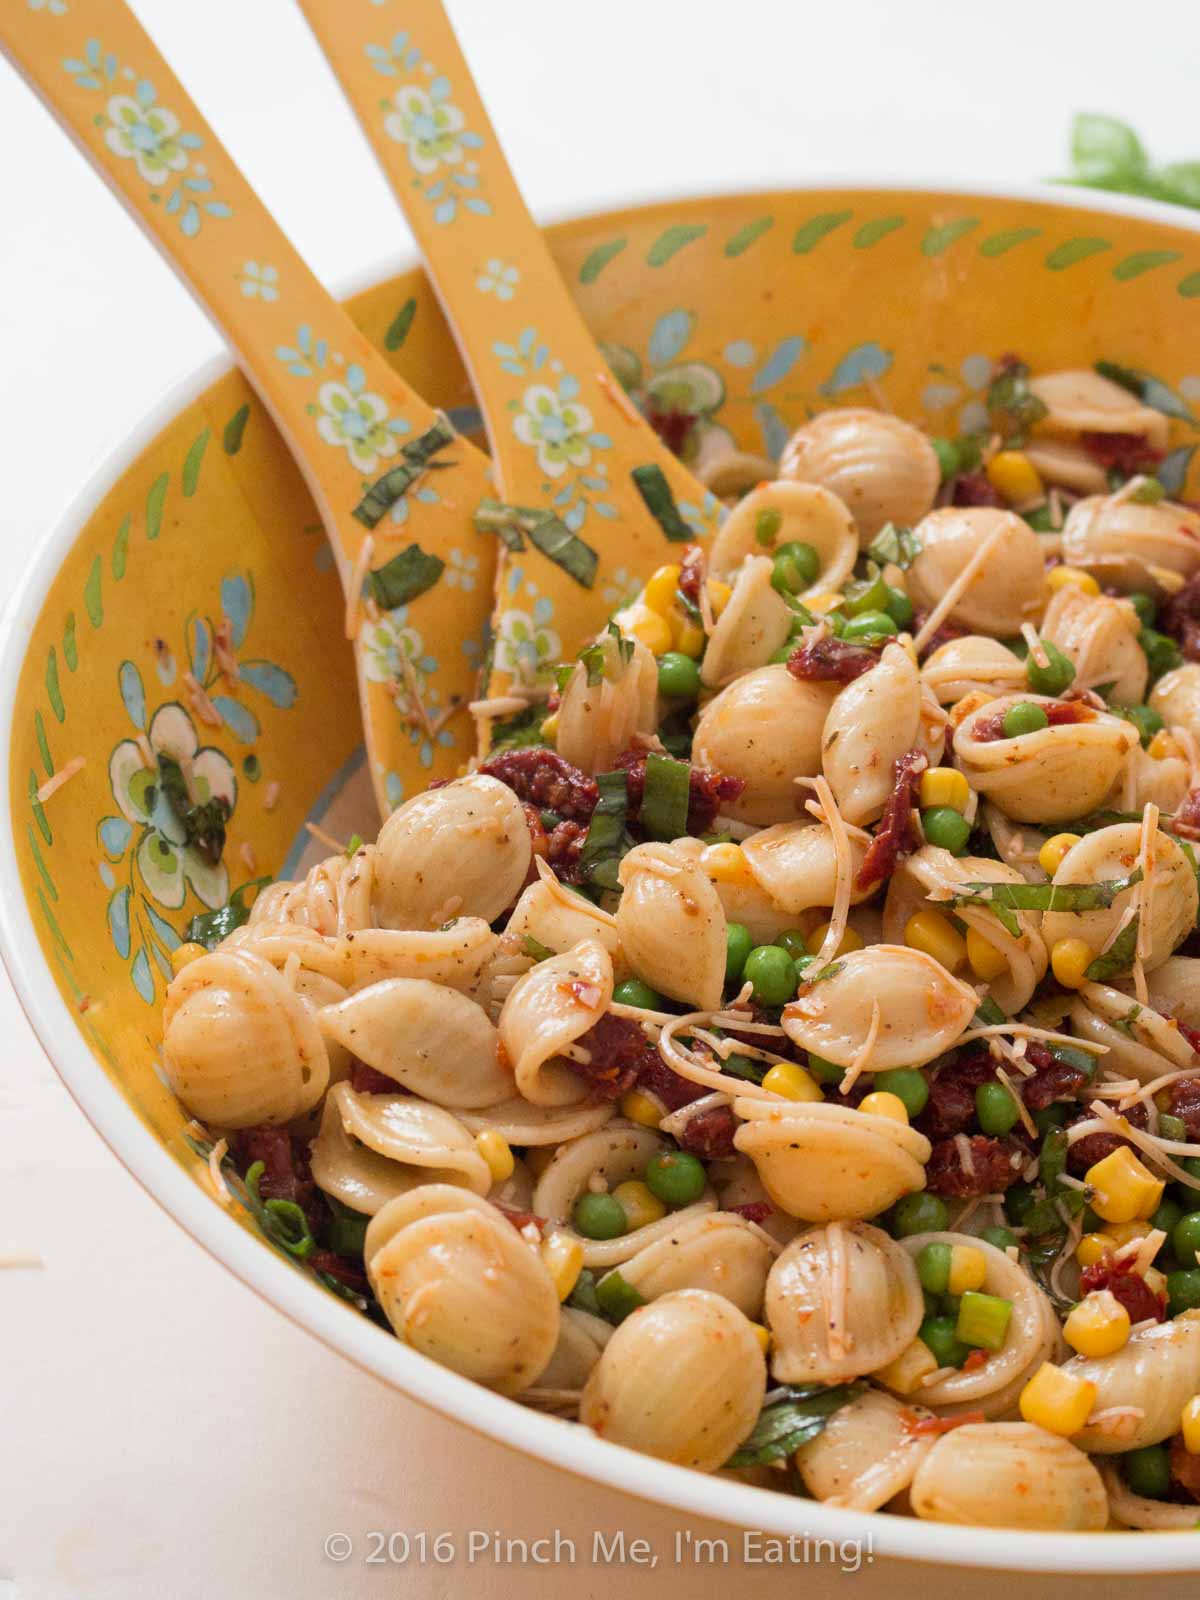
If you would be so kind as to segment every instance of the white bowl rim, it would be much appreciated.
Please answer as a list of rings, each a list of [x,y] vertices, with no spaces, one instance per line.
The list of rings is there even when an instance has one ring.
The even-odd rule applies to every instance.
[[[421,1356],[317,1288],[222,1211],[158,1143],[95,1060],[45,964],[20,881],[12,826],[0,831],[0,951],[22,1007],[54,1068],[97,1132],[155,1200],[207,1251],[278,1310],[364,1370],[417,1402],[498,1442],[572,1474],[675,1510],[770,1534],[843,1542],[868,1539],[871,1554],[969,1568],[1041,1572],[1133,1574],[1200,1570],[1200,1542],[1194,1532],[1078,1534],[955,1526],[880,1513],[853,1512],[677,1467],[594,1437],[587,1430],[514,1404]],[[10,747],[20,673],[35,622],[61,563],[99,501],[178,412],[232,367],[218,355],[172,385],[98,467],[72,501],[21,576],[0,621],[0,794],[8,807]],[[1062,206],[1162,223],[1181,231],[1200,233],[1200,214],[1166,204],[1067,186],[946,183],[918,177],[865,178],[862,174],[714,193],[700,189],[556,216],[544,225],[709,198],[889,190]],[[418,264],[411,254],[377,263],[334,289],[342,300]]]

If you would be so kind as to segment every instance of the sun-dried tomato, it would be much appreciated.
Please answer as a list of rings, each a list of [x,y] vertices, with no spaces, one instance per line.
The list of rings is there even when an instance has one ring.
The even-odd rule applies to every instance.
[[[735,1153],[734,1138],[737,1122],[732,1109],[727,1106],[715,1106],[690,1118],[677,1138],[681,1148],[704,1159],[718,1159],[732,1157]]]
[[[306,1259],[309,1268],[333,1278],[355,1293],[368,1294],[369,1286],[365,1270],[354,1261],[328,1250],[319,1249]]]
[[[881,651],[861,646],[828,635],[813,642],[797,646],[786,663],[789,672],[800,681],[836,682],[842,684],[850,683],[879,664]]]
[[[920,838],[915,819],[915,810],[921,774],[928,766],[928,758],[924,751],[914,748],[895,759],[893,770],[893,785],[877,830],[857,875],[856,888],[866,890],[890,877],[900,856],[912,853],[920,846]]]
[[[547,861],[561,882],[576,883],[582,880],[581,857],[588,830],[587,824],[565,819],[553,829],[548,838]]]
[[[941,1417],[932,1415],[922,1416],[906,1407],[899,1412],[899,1419],[906,1432],[913,1437],[940,1436],[960,1426],[985,1422],[986,1418],[983,1410],[971,1410],[952,1416]]]
[[[962,1198],[1005,1192],[1017,1180],[1028,1157],[1016,1142],[985,1135],[969,1136],[970,1166],[965,1163],[956,1138],[947,1138],[935,1141],[926,1170],[927,1188],[934,1193]]]
[[[969,635],[970,630],[948,619],[943,620],[921,647],[919,653],[920,659],[924,661],[943,645]],[[922,608],[915,612],[911,627],[914,638],[919,634],[930,614],[930,608]]]
[[[1189,1142],[1200,1139],[1200,1080],[1191,1079],[1177,1081],[1169,1086],[1169,1112],[1184,1122]]]
[[[1118,1260],[1111,1252],[1106,1252],[1100,1259],[1084,1269],[1081,1275],[1081,1289],[1084,1294],[1100,1290],[1109,1290],[1125,1308],[1132,1324],[1152,1318],[1156,1321],[1165,1321],[1167,1300],[1166,1293],[1156,1293],[1135,1269],[1135,1259],[1132,1255]]]
[[[651,402],[646,409],[646,420],[670,452],[676,456],[681,456],[692,430],[700,419],[698,414],[674,409],[661,410]]]
[[[975,1091],[981,1084],[995,1080],[995,1064],[985,1047],[970,1046],[955,1054],[941,1066],[931,1080],[928,1102],[915,1121],[917,1128],[932,1140],[965,1132],[975,1121]]]
[[[576,1040],[576,1044],[590,1056],[588,1062],[566,1057],[566,1064],[589,1083],[598,1098],[616,1099],[632,1088],[651,1061],[660,1059],[657,1050],[636,1021],[606,1013]]]
[[[1200,573],[1188,580],[1180,590],[1163,606],[1158,624],[1163,631],[1176,639],[1185,658],[1190,661],[1200,661]]]
[[[355,1092],[363,1094],[403,1094],[407,1093],[400,1083],[356,1058],[352,1058],[349,1078],[350,1086]]]
[[[1069,1146],[1067,1160],[1068,1170],[1073,1176],[1083,1177],[1091,1166],[1123,1146],[1135,1149],[1130,1140],[1116,1134],[1098,1131],[1084,1136]],[[1143,1104],[1135,1102],[1122,1113],[1131,1125],[1141,1129],[1147,1127],[1148,1115]],[[1074,1117],[1068,1125],[1091,1118],[1092,1112],[1082,1108],[1078,1116]]]
[[[503,752],[482,764],[479,770],[505,784],[522,800],[541,810],[550,810],[565,819],[582,822],[589,821],[600,796],[596,782],[555,752],[547,749],[531,747]]]
[[[653,1060],[646,1061],[638,1081],[638,1087],[651,1094],[661,1102],[668,1112],[677,1110],[710,1093],[708,1089],[683,1077],[667,1066],[656,1050]]]
[[[957,475],[953,480],[950,503],[957,507],[981,507],[1002,508],[1005,504],[1004,499],[991,483],[983,471],[974,471]]]
[[[1040,1041],[1028,1040],[1024,1059],[1037,1069],[1033,1075],[1024,1079],[1021,1085],[1022,1098],[1029,1111],[1040,1111],[1057,1101],[1074,1100],[1079,1090],[1090,1082],[1089,1075],[1080,1068],[1058,1058]]]
[[[1182,1436],[1176,1436],[1171,1441],[1169,1447],[1169,1464],[1172,1483],[1189,1496],[1193,1501],[1200,1502],[1200,1455],[1193,1454],[1186,1448]]]
[[[749,1221],[760,1225],[774,1214],[774,1207],[766,1202],[751,1202],[725,1208]]]
[[[1200,841],[1200,788],[1195,788],[1188,793],[1177,809],[1173,817],[1164,821],[1164,826],[1177,835],[1192,841]]]
[[[1054,727],[1090,722],[1096,718],[1096,710],[1084,701],[1076,699],[1064,700],[1038,704],[1045,715],[1049,726]],[[1009,737],[1004,730],[1005,711],[998,711],[976,721],[972,731],[972,737],[979,742],[991,742]]]
[[[1086,430],[1079,435],[1081,446],[1096,463],[1107,471],[1114,470],[1127,477],[1150,472],[1163,460],[1163,453],[1151,446],[1146,438],[1140,434],[1124,432],[1102,432]]]

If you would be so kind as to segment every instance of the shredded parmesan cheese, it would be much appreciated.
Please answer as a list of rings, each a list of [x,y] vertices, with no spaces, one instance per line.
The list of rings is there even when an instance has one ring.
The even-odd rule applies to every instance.
[[[869,1062],[876,1044],[881,1023],[881,1009],[878,999],[873,999],[870,1025],[862,1045],[843,1075],[839,1088],[840,1093],[847,1094]]]
[[[954,1136],[954,1141],[964,1172],[969,1176],[973,1177],[975,1173],[975,1167],[970,1138],[964,1132]]]
[[[1032,1117],[1026,1107],[1020,1093],[1015,1085],[1003,1068],[996,1067],[996,1077],[1008,1091],[1015,1102],[1022,1125],[1032,1138],[1037,1139],[1038,1131]]]
[[[228,1205],[232,1198],[220,1165],[228,1150],[228,1141],[223,1137],[213,1147],[209,1154],[208,1165],[213,1185],[218,1199],[222,1205]]]
[[[182,674],[182,682],[193,710],[200,721],[210,726],[220,726],[222,718],[207,693],[192,673],[189,671]],[[152,760],[149,765],[156,766],[158,761]]]
[[[272,781],[265,787],[263,799],[263,810],[268,813],[274,810],[281,793],[281,785],[276,781]]]
[[[623,388],[607,370],[601,370],[595,374],[597,383],[601,390],[626,420],[640,427],[644,427],[644,419]]]
[[[918,653],[935,633],[950,613],[1007,531],[1007,525],[1001,522],[984,541],[959,574],[950,584],[919,630],[914,640],[914,645]]]
[[[334,853],[345,854],[345,845],[317,824],[307,820],[304,825],[307,832]]]
[[[76,756],[64,764],[65,765],[43,782],[36,792],[35,797],[39,804],[43,804],[84,768],[87,759],[82,756]]]

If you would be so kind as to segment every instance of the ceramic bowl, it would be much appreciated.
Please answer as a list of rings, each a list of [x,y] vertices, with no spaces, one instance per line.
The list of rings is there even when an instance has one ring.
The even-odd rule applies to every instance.
[[[488,1393],[406,1349],[274,1250],[239,1205],[219,1204],[204,1155],[158,1072],[159,1011],[175,947],[191,918],[250,878],[293,871],[313,822],[344,840],[369,804],[339,588],[311,499],[264,411],[237,371],[207,369],[170,394],[87,487],[39,553],[10,609],[0,673],[7,728],[9,818],[0,845],[4,958],[39,1037],[74,1096],[121,1159],[198,1240],[296,1322],[407,1394],[545,1461],[681,1509],[773,1531],[849,1537],[870,1530],[876,1552],[970,1565],[1110,1572],[1200,1568],[1195,1535],[1020,1535],[844,1512],[657,1463]],[[679,201],[571,221],[550,231],[561,268],[626,387],[674,422],[675,442],[692,456],[732,438],[742,449],[773,457],[809,412],[833,404],[885,404],[943,434],[977,426],[990,359],[1014,349],[1040,370],[1108,359],[1139,371],[1173,421],[1169,470],[1182,494],[1200,495],[1193,453],[1200,412],[1200,225],[1182,211],[1061,191],[961,192],[832,187]],[[350,297],[350,313],[401,372],[466,430],[473,424],[471,391],[427,282],[409,267]],[[195,771],[234,800],[225,859],[216,869],[179,845],[148,784],[155,747],[165,739],[194,750]],[[529,570],[515,577],[499,647],[536,658],[558,654],[556,623]],[[393,803],[470,755],[468,718],[413,732],[406,770],[392,775]],[[380,657],[407,652],[436,710],[440,665],[478,638],[421,639],[397,612],[380,629]],[[467,596],[491,585],[492,551],[482,536],[458,551],[442,578]],[[638,582],[597,524],[601,585],[615,607]],[[213,625],[228,617],[242,670],[236,686],[218,676]],[[36,791],[76,757],[85,765],[41,804]],[[535,329],[513,354],[541,383]],[[296,359],[337,361],[337,353],[299,350]],[[187,673],[208,695],[201,716]]]

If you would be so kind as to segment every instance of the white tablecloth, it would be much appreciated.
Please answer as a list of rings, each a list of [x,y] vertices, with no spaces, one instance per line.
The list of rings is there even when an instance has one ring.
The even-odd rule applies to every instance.
[[[870,1564],[853,1580],[812,1565],[781,1569],[715,1563],[674,1570],[676,1517],[560,1476],[429,1415],[346,1365],[257,1300],[165,1217],[112,1158],[69,1101],[0,977],[0,1255],[29,1250],[45,1267],[0,1273],[0,1600],[200,1600],[318,1600],[322,1596],[643,1595],[763,1595],[802,1583],[814,1595],[851,1583],[862,1596],[904,1587],[1000,1596],[1013,1582]],[[1001,181],[1049,175],[1061,166],[1070,111],[1087,106],[1130,116],[1163,160],[1200,153],[1195,103],[1200,37],[1191,0],[1005,0],[866,0],[818,5],[811,0],[610,0],[595,9],[574,0],[454,0],[451,10],[534,210],[549,215],[668,192],[877,173]],[[14,76],[0,67],[0,540],[16,572],[89,470],[169,383],[219,348],[208,324]],[[411,248],[407,232],[291,0],[139,0],[137,10],[315,269],[333,283]],[[465,1553],[469,1529],[575,1540],[576,1565],[526,1565]],[[658,1566],[608,1569],[591,1561],[594,1532],[620,1530],[653,1546]],[[368,1563],[371,1530],[427,1531],[429,1561]],[[322,1554],[327,1534],[348,1534],[354,1552],[340,1565]],[[432,1539],[447,1530],[459,1553],[451,1566],[435,1562]],[[1104,1592],[1092,1581],[1054,1585],[1062,1593]]]

